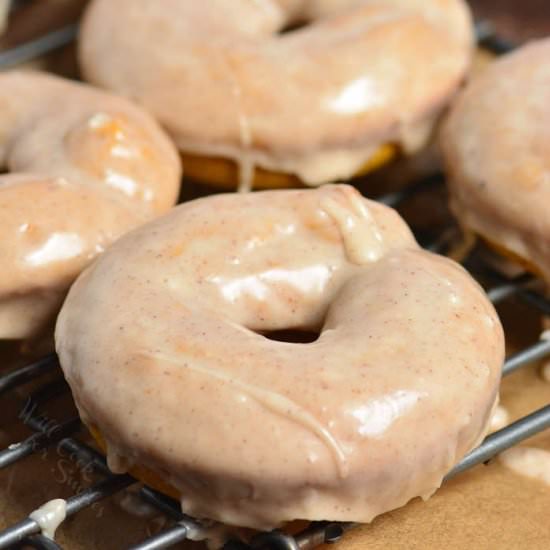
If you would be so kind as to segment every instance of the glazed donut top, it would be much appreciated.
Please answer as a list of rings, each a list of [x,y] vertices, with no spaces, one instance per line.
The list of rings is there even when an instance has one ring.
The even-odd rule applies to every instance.
[[[550,250],[548,245],[550,233],[550,219],[547,206],[550,199],[550,38],[529,44],[497,61],[468,86],[453,108],[443,134],[442,147],[449,174],[452,208],[463,224],[487,239],[526,261],[550,282]]]
[[[84,422],[99,432],[107,444],[109,466],[118,473],[136,464],[156,472],[178,490],[184,512],[236,525],[267,528],[295,518],[366,521],[419,495],[427,497],[440,485],[443,476],[484,434],[497,395],[503,351],[503,332],[494,310],[475,281],[458,264],[420,249],[403,221],[392,209],[364,199],[350,186],[327,186],[314,190],[276,191],[240,195],[219,195],[182,204],[167,215],[121,238],[75,282],[58,318],[55,347]],[[300,344],[270,340],[264,333],[281,329],[321,330],[317,341]]]
[[[463,0],[211,0],[200,2],[193,0],[119,0],[94,0],[86,12],[80,38],[80,60],[86,79],[140,101],[167,128],[182,151],[204,155],[230,157],[242,166],[249,164],[272,170],[295,173],[306,183],[315,184],[353,175],[384,144],[395,143],[412,152],[424,143],[433,120],[461,80],[469,64],[473,39],[469,13]],[[305,28],[282,34],[283,28],[305,22]]]
[[[51,293],[64,292],[83,267],[108,244],[122,233],[168,209],[176,200],[179,187],[180,167],[176,150],[151,117],[128,101],[82,85],[39,73],[7,72],[0,74],[0,168],[7,168],[8,174],[0,175],[0,265],[4,266],[0,284],[0,338],[27,336],[40,321],[42,304],[48,311],[51,305],[26,302],[29,296],[50,303]]]

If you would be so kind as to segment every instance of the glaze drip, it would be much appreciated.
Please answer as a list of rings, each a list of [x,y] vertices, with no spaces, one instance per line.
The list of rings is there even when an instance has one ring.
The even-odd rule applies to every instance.
[[[346,478],[349,472],[346,454],[334,435],[308,411],[290,399],[276,392],[241,381],[221,371],[184,363],[179,358],[157,353],[153,355],[144,354],[154,359],[168,362],[183,368],[214,378],[221,380],[237,388],[247,396],[269,411],[299,425],[315,434],[324,444],[333,458],[341,478]]]
[[[36,510],[29,514],[29,518],[35,520],[40,527],[44,536],[52,540],[54,539],[56,529],[62,523],[66,516],[66,501],[63,499],[55,499],[48,502]]]
[[[380,230],[368,209],[357,194],[342,193],[349,205],[346,206],[332,197],[323,199],[321,205],[325,212],[334,220],[340,231],[348,259],[354,264],[361,265],[376,262],[385,252],[384,240]]]
[[[242,93],[242,88],[233,68],[231,58],[224,56],[222,63],[227,69],[228,76],[231,83],[231,92],[236,104],[236,118],[237,122],[240,147],[240,154],[236,161],[238,169],[238,175],[239,181],[237,190],[240,193],[250,192],[252,190],[255,170],[253,158],[251,153],[252,141],[252,134],[248,116],[245,111]]]

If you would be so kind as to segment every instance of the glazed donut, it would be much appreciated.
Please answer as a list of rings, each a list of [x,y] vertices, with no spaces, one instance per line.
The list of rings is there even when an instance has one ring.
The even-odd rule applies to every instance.
[[[180,178],[180,160],[174,147],[151,117],[128,101],[77,83],[39,73],[8,72],[0,74],[0,167],[10,172],[0,176],[0,264],[4,268],[0,282],[0,338],[25,338],[40,330],[57,311],[70,284],[85,265],[119,235],[165,211],[176,202]]]
[[[268,528],[296,518],[367,522],[380,513],[402,505],[415,496],[429,497],[441,483],[443,475],[484,436],[497,395],[503,354],[503,331],[493,308],[478,285],[458,264],[420,249],[402,219],[390,208],[362,198],[354,188],[344,185],[316,189],[219,195],[184,203],[165,216],[122,237],[76,280],[62,309],[56,327],[56,348],[83,421],[105,441],[110,469],[116,472],[145,468],[175,489],[186,513],[241,526]],[[284,329],[321,331],[316,342],[288,343],[267,338],[267,333]]]
[[[160,2],[153,0],[93,0],[85,15],[79,43],[82,72],[89,81],[139,101],[163,123],[183,153],[215,159],[215,164],[199,165],[189,162],[192,176],[230,178],[231,173],[222,159],[229,159],[239,166],[243,187],[252,180],[255,168],[298,176],[304,183],[312,185],[352,176],[366,163],[373,167],[390,159],[396,146],[410,153],[418,150],[427,140],[433,123],[459,84],[468,68],[472,51],[473,35],[469,12],[463,0],[249,0],[167,0]],[[284,33],[284,29],[303,23],[304,28]],[[272,178],[269,184],[282,185],[289,180]]]
[[[550,250],[548,244],[550,228],[547,206],[550,195],[550,39],[545,39],[525,46],[501,58],[470,83],[455,104],[445,125],[442,138],[442,148],[448,173],[452,210],[466,230],[475,232],[507,255],[515,258],[550,282]]]

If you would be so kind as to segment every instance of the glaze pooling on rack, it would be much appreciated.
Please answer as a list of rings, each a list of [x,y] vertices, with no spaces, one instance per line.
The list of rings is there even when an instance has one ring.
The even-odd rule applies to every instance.
[[[62,499],[55,499],[48,502],[29,514],[29,518],[37,522],[41,529],[44,536],[53,540],[55,535],[56,530],[66,517],[66,501]]]
[[[509,422],[509,414],[506,408],[501,405],[497,405],[493,411],[491,418],[490,427],[490,431],[493,432],[497,431],[505,427]]]

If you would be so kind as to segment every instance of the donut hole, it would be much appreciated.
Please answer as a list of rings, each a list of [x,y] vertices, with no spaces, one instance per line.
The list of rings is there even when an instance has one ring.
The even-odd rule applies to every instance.
[[[308,330],[286,329],[281,330],[265,331],[259,333],[267,339],[280,342],[302,344],[313,343],[320,337],[320,331]]]
[[[281,35],[287,34],[298,31],[308,26],[311,22],[310,20],[303,18],[305,19],[297,19],[288,21],[280,30],[279,28],[278,34]]]

